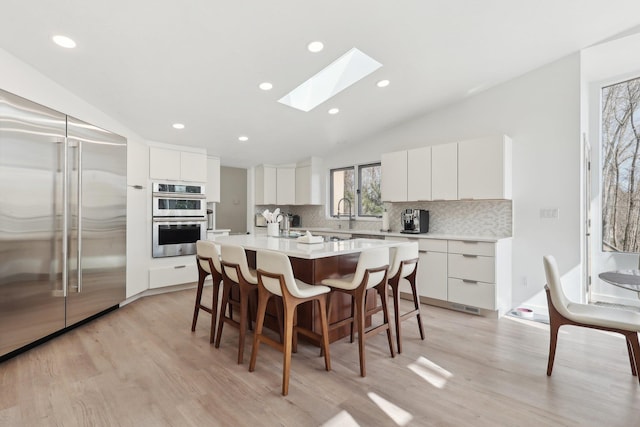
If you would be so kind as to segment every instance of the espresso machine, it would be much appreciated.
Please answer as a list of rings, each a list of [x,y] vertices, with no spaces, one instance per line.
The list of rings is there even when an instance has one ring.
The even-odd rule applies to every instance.
[[[401,233],[416,234],[428,232],[429,224],[429,211],[422,209],[405,209],[401,214]]]

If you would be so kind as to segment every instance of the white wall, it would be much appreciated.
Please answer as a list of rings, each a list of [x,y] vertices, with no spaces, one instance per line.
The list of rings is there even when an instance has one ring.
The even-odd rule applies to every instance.
[[[126,137],[128,141],[128,174],[132,175],[132,171],[146,171],[148,177],[148,155],[145,157],[146,142],[132,131],[120,123],[23,62],[0,48],[0,89],[4,90],[77,118]],[[129,189],[127,199],[128,206],[127,223],[127,297],[137,293],[148,288],[148,260],[150,252],[150,240],[148,228],[144,217],[135,214],[146,210],[147,202],[146,192]],[[137,181],[132,182],[128,176],[128,185],[141,184]],[[136,164],[132,164],[131,159],[137,159]],[[140,256],[146,254],[145,258]]]
[[[380,153],[495,134],[508,134],[513,140],[513,305],[516,306],[540,293],[545,283],[542,255],[553,254],[557,258],[567,292],[572,299],[580,299],[580,255],[580,56],[576,53],[513,80],[470,97],[463,101],[399,125],[360,144],[336,146],[335,156],[325,159],[325,165],[329,168],[379,159]],[[543,220],[539,218],[540,208],[559,207],[559,220]],[[546,308],[543,295],[538,295],[534,303]]]

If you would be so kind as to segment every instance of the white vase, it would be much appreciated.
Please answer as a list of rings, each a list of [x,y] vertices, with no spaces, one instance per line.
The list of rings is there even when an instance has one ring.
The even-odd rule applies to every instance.
[[[267,226],[267,235],[269,236],[278,237],[279,235],[279,223],[268,223]]]

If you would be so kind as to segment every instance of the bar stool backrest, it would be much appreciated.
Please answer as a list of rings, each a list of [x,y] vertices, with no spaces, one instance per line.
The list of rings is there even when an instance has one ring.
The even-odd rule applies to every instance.
[[[196,243],[196,247],[197,255],[201,257],[207,258],[211,258],[214,266],[218,273],[222,273],[219,254],[216,246],[214,242],[210,241],[202,240],[198,240]],[[211,274],[209,263],[203,260],[199,259],[198,261],[202,269]]]
[[[242,246],[234,245],[221,245],[221,258],[225,263],[236,264],[240,267],[240,271],[246,281],[250,283],[256,283],[254,274],[252,274],[249,268],[245,251]],[[224,268],[226,276],[235,283],[239,283],[239,279],[236,272],[235,268],[231,268],[226,266]]]
[[[379,268],[384,266],[388,266],[389,262],[389,249],[386,247],[382,248],[367,249],[361,252],[353,279],[352,284],[354,288],[360,284],[364,278],[366,270]],[[381,271],[369,275],[366,287],[367,289],[377,285],[383,280],[386,273],[386,271]]]
[[[285,255],[277,252],[264,250],[257,252],[257,269],[273,274],[281,274],[284,278],[285,284],[289,293],[298,298],[303,298],[296,281],[293,272],[289,258]],[[266,289],[273,294],[282,296],[282,293],[279,280],[274,278],[269,277],[262,275],[262,282]]]
[[[419,251],[418,242],[408,242],[390,249],[391,260],[388,277],[395,277],[399,270],[402,262],[403,261],[419,258]],[[410,275],[416,269],[416,263],[412,263],[403,266],[400,277],[404,278]]]

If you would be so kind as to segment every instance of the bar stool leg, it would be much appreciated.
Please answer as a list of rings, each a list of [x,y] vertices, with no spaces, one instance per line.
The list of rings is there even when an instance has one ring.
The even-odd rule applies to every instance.
[[[242,365],[244,350],[245,338],[248,327],[249,294],[248,289],[243,289],[243,286],[241,284],[240,291],[240,326],[239,337],[238,358],[237,363]]]
[[[381,302],[383,311],[383,316],[384,324],[386,324],[386,330],[390,351],[392,357],[395,357],[395,353],[393,343],[393,339],[389,320],[388,301],[388,296],[386,284],[386,281],[375,287],[377,290],[381,298]]]
[[[213,280],[213,292],[211,312],[211,320],[210,339],[210,343],[213,343],[214,341],[216,329],[217,316],[218,312],[217,312],[219,293],[220,286],[221,280],[214,277]]]
[[[259,338],[262,334],[267,305],[270,298],[269,292],[262,288],[259,288],[258,293],[259,293],[256,323],[256,329],[254,333],[252,350],[249,368],[250,373],[254,371],[258,352],[261,341],[260,342]]]
[[[360,373],[362,377],[366,377],[365,342],[365,333],[364,329],[365,321],[365,305],[366,289],[361,289],[359,288],[355,290],[355,315],[357,320],[359,353],[360,367]]]
[[[225,322],[224,317],[228,306],[229,309],[229,316],[231,316],[231,306],[229,305],[229,301],[231,290],[231,283],[225,280],[223,283],[223,292],[221,306],[219,316],[217,329],[215,343],[215,348],[219,348],[220,344],[223,327]]]
[[[201,305],[201,299],[203,291],[204,281],[207,275],[209,274],[198,266],[199,272],[199,276],[197,288],[197,292],[193,317],[191,331],[195,331],[197,320]]]
[[[323,351],[324,349],[325,368],[327,371],[331,371],[331,367],[329,351],[328,321],[326,306],[326,294],[318,297],[317,301],[319,305],[321,321],[322,345]]]
[[[415,280],[415,273],[410,281],[413,296],[414,308],[417,312],[416,314],[421,340],[425,340],[425,336],[423,328],[423,324],[421,316],[420,304],[419,297],[417,293],[416,285]]]

